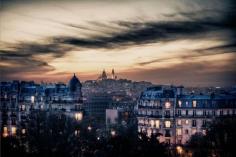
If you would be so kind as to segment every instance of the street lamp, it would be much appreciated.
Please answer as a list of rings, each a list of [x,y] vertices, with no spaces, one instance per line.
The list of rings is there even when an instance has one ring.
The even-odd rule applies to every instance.
[[[112,136],[115,136],[116,135],[116,131],[114,130],[112,130],[111,133]]]
[[[90,131],[92,130],[92,127],[90,126],[89,125],[87,129]]]
[[[177,153],[181,155],[183,152],[183,148],[180,146],[178,146],[176,147]]]

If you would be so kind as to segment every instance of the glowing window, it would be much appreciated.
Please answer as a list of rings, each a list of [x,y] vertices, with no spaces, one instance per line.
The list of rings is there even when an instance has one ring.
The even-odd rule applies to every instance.
[[[185,124],[188,125],[189,124],[189,120],[185,120]]]
[[[182,105],[182,101],[180,99],[178,102],[178,106],[181,107]]]
[[[15,135],[16,133],[16,127],[13,126],[11,129],[12,135]]]
[[[31,103],[34,103],[35,101],[35,97],[33,96],[31,96]]]
[[[147,129],[147,136],[150,137],[152,133],[152,131],[149,127],[149,129]]]
[[[171,106],[170,102],[166,102],[165,104],[165,108],[169,109]]]
[[[151,127],[154,127],[155,122],[153,121],[155,120],[151,120],[150,123]]]
[[[83,115],[80,111],[79,113],[75,113],[75,119],[80,121],[81,119],[82,121]]]
[[[26,129],[22,129],[21,133],[22,131],[22,134],[25,134],[26,133]]]
[[[169,121],[165,121],[165,127],[170,128],[171,124],[171,122]]]
[[[186,101],[186,108],[188,105],[188,101]]]
[[[7,137],[8,135],[8,131],[7,127],[3,127],[3,137]]]
[[[157,120],[155,121],[156,127],[157,128],[159,128],[160,124],[160,122],[161,121]]]
[[[197,131],[195,127],[194,129],[193,127],[192,132],[193,135],[196,134]]]
[[[182,135],[182,131],[179,127],[177,130],[176,128],[177,135]]]
[[[197,101],[195,100],[192,102],[193,104],[194,109],[197,105]]]
[[[182,123],[182,121],[181,120],[177,120],[177,125],[181,125]]]

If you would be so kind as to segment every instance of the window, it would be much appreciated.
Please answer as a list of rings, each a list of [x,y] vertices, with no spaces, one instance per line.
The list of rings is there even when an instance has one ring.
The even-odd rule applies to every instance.
[[[187,128],[185,131],[185,134],[189,134],[189,132]]]
[[[195,100],[192,102],[193,104],[194,109],[197,105],[197,101]]]
[[[171,124],[171,122],[169,121],[165,121],[165,126],[166,128],[170,128]]]
[[[178,107],[181,107],[182,105],[182,101],[180,99],[178,102]]]
[[[84,115],[80,112],[76,113],[75,114],[75,119],[79,121],[82,120],[83,116]]]
[[[197,131],[196,128],[193,128],[192,131],[192,135],[196,134]]]
[[[220,116],[224,115],[223,114],[223,110],[220,110]]]
[[[188,107],[188,101],[186,101],[186,107]]]
[[[202,124],[204,128],[206,125],[206,120],[203,120]]]
[[[178,136],[182,135],[182,130],[179,128],[177,129],[176,130]]]
[[[149,138],[152,134],[152,130],[151,129],[147,129],[147,135]]]
[[[202,132],[205,136],[206,134],[206,130],[204,130],[206,129],[202,130]]]
[[[203,111],[203,116],[206,116],[206,110]]]
[[[177,125],[181,125],[182,123],[183,122],[179,119],[178,121],[177,119]]]
[[[166,130],[165,133],[165,137],[171,137],[170,130]]]
[[[185,120],[185,124],[188,125],[189,124],[189,120]]]
[[[171,105],[170,102],[165,102],[165,108],[168,109],[172,106]]]
[[[165,115],[166,117],[170,117],[170,111],[168,110],[169,111],[165,111]]]
[[[186,110],[186,116],[188,116],[188,110]]]
[[[157,128],[161,127],[160,126],[160,121],[158,120],[155,121],[156,127]]]
[[[215,111],[211,111],[213,112],[213,116],[217,115],[216,114]]]
[[[195,127],[196,127],[196,120],[192,120],[192,126]]]
[[[154,127],[155,123],[154,120],[150,120],[150,123],[151,127]]]
[[[182,112],[181,114],[181,110],[178,110],[177,112],[178,116],[181,116]]]
[[[196,116],[196,112],[197,111],[193,110],[193,116]]]

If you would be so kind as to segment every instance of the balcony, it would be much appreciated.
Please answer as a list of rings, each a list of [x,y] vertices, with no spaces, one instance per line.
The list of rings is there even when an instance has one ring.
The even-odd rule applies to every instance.
[[[162,109],[162,107],[160,106],[150,106],[138,105],[138,108],[142,109],[140,108],[147,109]]]

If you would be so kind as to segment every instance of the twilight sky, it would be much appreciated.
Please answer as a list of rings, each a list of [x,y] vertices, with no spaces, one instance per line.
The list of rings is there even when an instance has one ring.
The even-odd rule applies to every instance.
[[[8,80],[19,79],[54,82],[59,81],[67,81],[73,73],[77,74],[81,80],[96,79],[103,69],[110,73],[112,68],[114,68],[119,78],[126,78],[134,80],[144,80],[160,84],[180,84],[188,86],[227,86],[236,84],[236,26],[234,22],[236,18],[236,4],[234,0],[113,0],[11,0],[2,0],[0,12],[0,74],[0,80]]]

